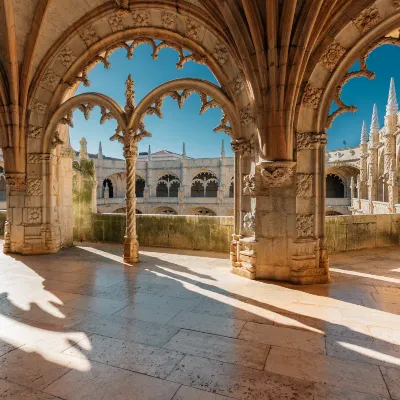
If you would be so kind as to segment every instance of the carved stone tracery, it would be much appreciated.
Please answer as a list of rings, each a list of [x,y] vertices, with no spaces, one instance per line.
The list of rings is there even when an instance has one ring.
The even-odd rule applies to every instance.
[[[297,215],[296,218],[296,226],[297,236],[300,237],[310,237],[314,236],[314,216],[315,215],[312,214],[308,215]]]

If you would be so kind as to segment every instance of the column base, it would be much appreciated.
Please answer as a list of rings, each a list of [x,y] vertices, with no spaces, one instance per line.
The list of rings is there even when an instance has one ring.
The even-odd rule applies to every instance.
[[[138,263],[140,262],[139,255],[139,245],[138,240],[125,238],[124,245],[124,250],[123,261],[128,264],[133,264]]]

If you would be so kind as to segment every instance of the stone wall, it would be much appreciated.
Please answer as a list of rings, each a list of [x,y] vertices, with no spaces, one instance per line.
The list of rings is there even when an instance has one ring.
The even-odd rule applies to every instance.
[[[368,248],[392,246],[400,244],[400,214],[383,214],[381,215],[364,215],[342,216],[326,217],[326,231],[328,252],[331,253]]]
[[[6,211],[1,210],[0,213],[0,236],[3,236],[4,234],[4,226],[6,219]]]

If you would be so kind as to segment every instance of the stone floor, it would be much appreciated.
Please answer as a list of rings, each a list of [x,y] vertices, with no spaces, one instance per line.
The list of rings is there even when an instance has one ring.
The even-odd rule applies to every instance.
[[[347,400],[400,399],[400,248],[369,250],[331,256],[333,284],[302,287],[246,280],[229,273],[226,257],[209,253],[147,249],[142,251],[142,263],[137,267],[125,266],[120,256],[121,246],[83,244],[56,255],[25,257],[0,254],[0,399],[45,400],[56,399],[115,400],[128,399],[187,400],[259,399],[281,400],[316,399]]]

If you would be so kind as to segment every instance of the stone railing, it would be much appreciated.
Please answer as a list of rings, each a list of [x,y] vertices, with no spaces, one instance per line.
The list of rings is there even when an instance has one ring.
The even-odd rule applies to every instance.
[[[326,205],[327,207],[332,206],[350,206],[351,204],[351,199],[349,198],[326,198]]]

